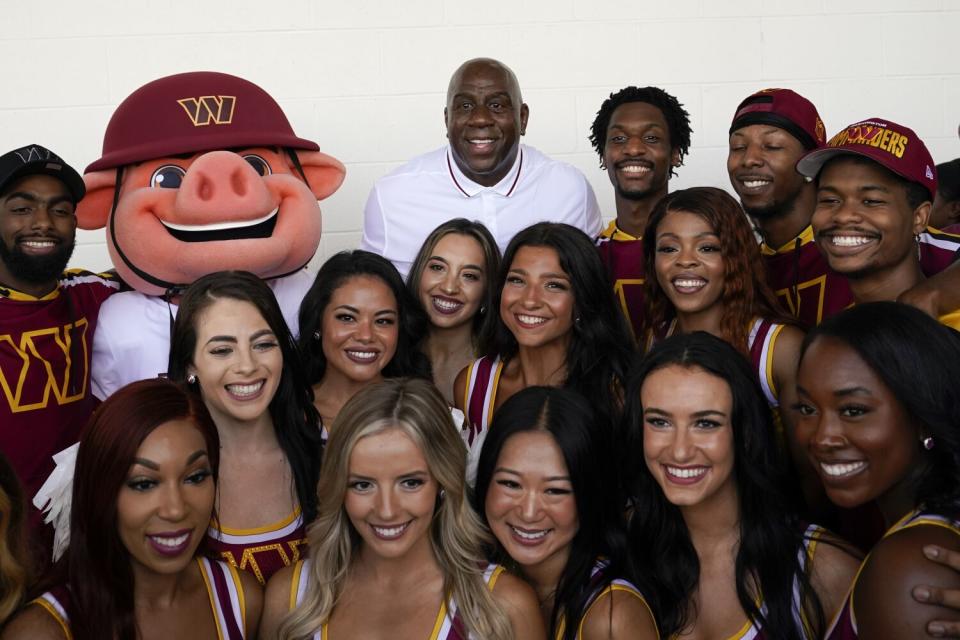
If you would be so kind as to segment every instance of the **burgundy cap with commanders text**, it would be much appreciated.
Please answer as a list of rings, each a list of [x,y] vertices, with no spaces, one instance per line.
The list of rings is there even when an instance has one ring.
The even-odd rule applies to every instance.
[[[880,118],[870,118],[850,125],[831,138],[826,147],[808,153],[797,163],[797,171],[804,176],[815,177],[827,161],[841,154],[853,154],[867,157],[908,181],[918,183],[927,189],[932,201],[937,191],[936,168],[931,155],[924,143],[912,129]]]
[[[160,78],[137,89],[118,106],[110,120],[104,137],[102,157],[88,166],[86,172],[102,170],[160,157],[250,146],[276,146],[318,151],[317,143],[297,137],[280,107],[268,93],[254,83],[229,74],[214,72],[191,72]]]
[[[731,134],[738,129],[755,124],[769,124],[783,129],[798,139],[808,150],[822,147],[826,141],[826,134],[824,125],[815,106],[808,99],[789,89],[769,88],[755,93],[743,100],[737,107],[729,132]]]

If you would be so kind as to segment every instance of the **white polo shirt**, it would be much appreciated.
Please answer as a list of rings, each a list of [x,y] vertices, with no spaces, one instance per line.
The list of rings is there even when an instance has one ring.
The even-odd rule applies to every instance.
[[[449,145],[416,158],[376,181],[365,207],[361,248],[385,256],[396,266],[405,279],[424,240],[437,226],[453,218],[462,217],[482,223],[490,230],[502,252],[517,232],[538,222],[546,221],[567,223],[582,230],[593,239],[601,231],[601,216],[593,190],[584,175],[570,164],[550,159],[532,147],[521,145],[516,160],[507,175],[495,186],[485,187],[472,181],[458,168]]]

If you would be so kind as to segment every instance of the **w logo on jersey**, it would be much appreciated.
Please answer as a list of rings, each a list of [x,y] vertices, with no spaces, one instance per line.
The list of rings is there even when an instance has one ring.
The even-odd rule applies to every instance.
[[[206,126],[211,124],[222,125],[231,123],[236,102],[236,96],[202,96],[198,98],[184,98],[177,101],[187,114],[194,126]]]
[[[0,334],[0,350],[8,351],[13,357],[0,358],[6,368],[0,367],[0,388],[13,413],[30,411],[47,407],[51,401],[64,405],[82,400],[86,393],[88,356],[87,336],[88,324],[86,319],[82,319],[73,324],[30,331],[20,334],[19,339],[10,334]],[[82,355],[83,361],[76,372],[72,362],[72,355]],[[71,384],[71,372],[78,376],[77,384]],[[79,341],[82,348],[71,348],[73,341]]]

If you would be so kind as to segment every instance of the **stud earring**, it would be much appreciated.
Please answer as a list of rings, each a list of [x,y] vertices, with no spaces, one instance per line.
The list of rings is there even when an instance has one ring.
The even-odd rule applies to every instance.
[[[929,451],[933,449],[935,445],[934,437],[930,436],[926,436],[928,437],[923,438],[921,442],[924,449]]]
[[[316,330],[313,334],[313,338],[318,341],[321,340],[321,334],[319,330]]]
[[[190,374],[187,376],[187,380],[188,384],[193,385],[197,383],[197,376],[194,374]]]
[[[485,305],[481,305],[481,306],[479,309],[479,315],[484,315],[486,311],[486,309]]]
[[[804,180],[805,183],[810,183],[813,181],[813,177],[809,176],[804,176],[803,180]]]

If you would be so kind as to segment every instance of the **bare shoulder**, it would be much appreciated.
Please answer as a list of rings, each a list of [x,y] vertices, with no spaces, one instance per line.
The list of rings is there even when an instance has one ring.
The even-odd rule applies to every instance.
[[[883,539],[873,550],[864,565],[854,591],[854,607],[861,636],[882,640],[912,637],[925,637],[927,621],[952,619],[956,612],[944,606],[918,603],[911,595],[912,587],[922,584],[933,584],[950,589],[960,589],[960,573],[927,560],[921,551],[924,545],[935,544],[953,551],[960,551],[960,535],[944,526],[931,525],[918,525],[903,529]]]
[[[795,369],[799,358],[800,350],[805,334],[803,330],[795,326],[789,325],[784,325],[777,337],[774,349],[774,366],[778,369],[791,366]]]
[[[615,588],[600,595],[587,611],[582,623],[580,637],[584,640],[657,640],[659,636],[656,624],[651,610],[644,599],[633,590]]]
[[[0,640],[66,640],[68,636],[60,622],[40,605],[35,603],[30,603],[3,629]]]
[[[540,613],[538,600],[532,588],[523,580],[503,571],[499,576],[492,591],[494,598],[507,614],[514,632],[515,640],[544,640],[546,633]]]
[[[455,379],[453,385],[454,406],[462,411],[466,412],[466,390],[465,388],[469,373],[470,365],[469,365],[460,370]]]
[[[275,638],[280,623],[291,609],[291,593],[293,576],[297,566],[296,564],[284,568],[278,571],[271,577],[266,586],[263,597],[262,612],[259,628],[259,637],[266,640]]]
[[[245,610],[245,628],[250,630],[257,629],[260,622],[263,609],[264,599],[264,588],[255,577],[245,571],[238,570],[238,572],[244,596]]]
[[[824,532],[817,541],[811,561],[811,581],[828,620],[841,608],[862,560],[857,550],[841,539],[828,532]]]

